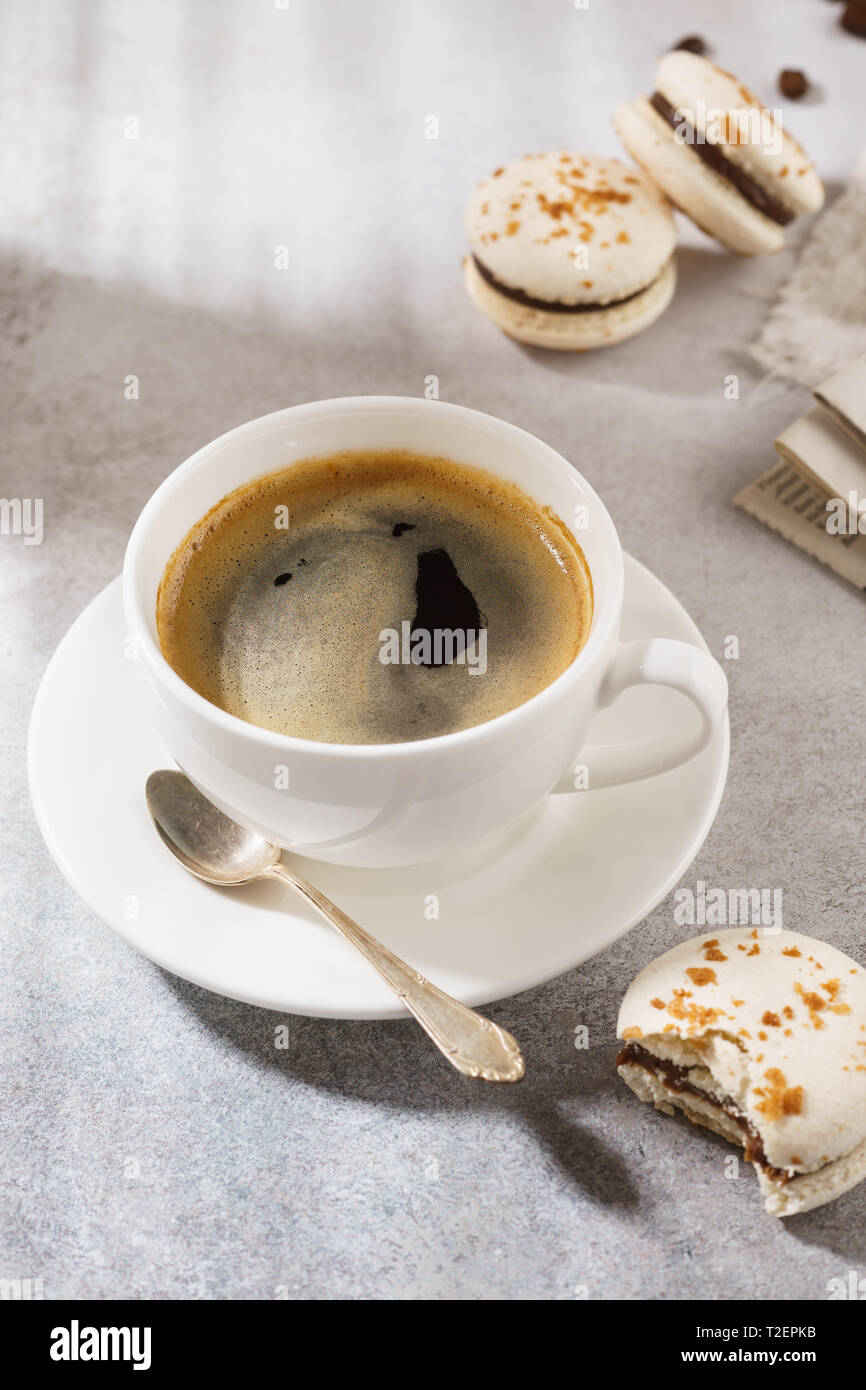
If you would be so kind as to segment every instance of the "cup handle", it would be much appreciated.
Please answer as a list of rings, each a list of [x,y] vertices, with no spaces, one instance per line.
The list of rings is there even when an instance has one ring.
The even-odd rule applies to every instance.
[[[702,715],[702,726],[697,735],[684,735],[673,727],[664,735],[624,744],[591,744],[584,746],[553,790],[557,792],[601,789],[651,777],[682,765],[704,749],[722,724],[727,706],[728,684],[722,668],[708,653],[690,643],[666,638],[655,638],[621,644],[601,689],[599,707],[606,708],[628,687],[644,684],[662,685],[679,691],[690,698]]]

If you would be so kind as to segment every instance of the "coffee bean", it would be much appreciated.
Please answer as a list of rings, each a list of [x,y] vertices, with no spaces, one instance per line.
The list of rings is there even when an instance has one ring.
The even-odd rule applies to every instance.
[[[866,38],[866,0],[849,0],[840,21],[843,28],[848,32],[856,36]]]
[[[704,55],[707,50],[707,46],[704,40],[699,36],[689,36],[679,41],[674,47],[674,51],[684,50],[699,55]]]
[[[779,76],[779,88],[784,96],[792,100],[796,100],[804,96],[809,89],[809,82],[804,72],[793,69],[784,69]]]

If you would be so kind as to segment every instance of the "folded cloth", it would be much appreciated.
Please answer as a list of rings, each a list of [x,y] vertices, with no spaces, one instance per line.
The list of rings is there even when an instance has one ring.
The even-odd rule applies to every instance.
[[[770,313],[758,342],[749,349],[752,357],[769,372],[789,378],[809,387],[866,353],[866,255],[864,251],[864,230],[866,226],[866,151],[858,162],[847,188],[819,218],[793,272]]]

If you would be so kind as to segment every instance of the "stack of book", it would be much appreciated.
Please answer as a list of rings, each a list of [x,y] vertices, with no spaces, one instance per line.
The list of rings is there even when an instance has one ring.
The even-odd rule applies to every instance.
[[[733,499],[736,504],[859,588],[866,591],[866,358],[850,364],[814,390],[816,406],[791,424],[774,442],[778,457],[774,465]]]

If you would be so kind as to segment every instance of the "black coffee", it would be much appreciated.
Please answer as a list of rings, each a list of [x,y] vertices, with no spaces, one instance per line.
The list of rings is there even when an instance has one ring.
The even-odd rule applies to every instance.
[[[309,460],[255,481],[224,498],[191,530],[167,565],[158,596],[157,623],[163,654],[183,680],[214,704],[258,726],[303,738],[343,744],[387,743],[425,738],[480,724],[528,700],[565,670],[587,639],[592,616],[592,586],[582,551],[559,519],[512,486],[483,471],[441,459],[399,451],[347,453]]]

